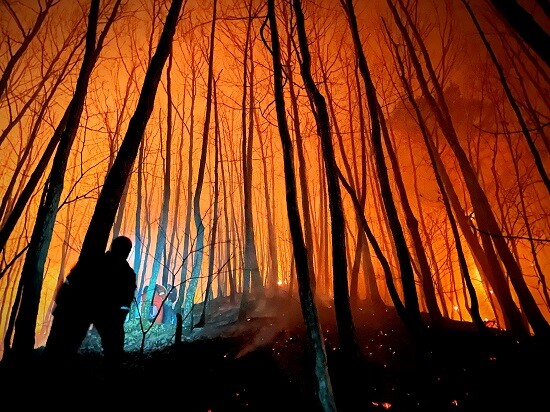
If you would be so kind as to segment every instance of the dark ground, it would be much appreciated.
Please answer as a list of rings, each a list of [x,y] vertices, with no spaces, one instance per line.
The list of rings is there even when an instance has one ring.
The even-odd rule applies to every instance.
[[[138,352],[142,334],[135,328],[127,331],[127,359],[120,377],[105,373],[93,333],[85,343],[78,359],[68,371],[46,370],[41,365],[40,348],[36,350],[36,360],[29,368],[3,366],[0,370],[2,399],[16,399],[17,408],[2,410],[25,410],[36,405],[61,410],[122,410],[217,411],[318,411],[306,348],[306,338],[298,304],[279,300],[256,310],[254,316],[243,322],[234,322],[236,310],[225,302],[214,310],[207,327],[196,329],[177,347],[173,345],[173,327],[157,327],[148,334],[144,354]],[[491,411],[504,410],[527,411],[550,411],[550,347],[547,342],[532,337],[519,342],[501,333],[485,338],[472,329],[470,324],[454,322],[443,332],[430,332],[429,348],[413,344],[399,320],[389,310],[384,318],[375,318],[365,310],[355,316],[357,335],[365,360],[346,365],[336,344],[336,333],[331,308],[320,309],[332,383],[338,411]]]

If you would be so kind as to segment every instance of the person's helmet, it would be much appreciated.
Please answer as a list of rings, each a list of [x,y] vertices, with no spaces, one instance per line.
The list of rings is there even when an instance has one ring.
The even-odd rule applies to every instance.
[[[132,248],[132,241],[128,237],[124,236],[119,236],[113,240],[110,249],[112,253],[125,259],[128,257]]]

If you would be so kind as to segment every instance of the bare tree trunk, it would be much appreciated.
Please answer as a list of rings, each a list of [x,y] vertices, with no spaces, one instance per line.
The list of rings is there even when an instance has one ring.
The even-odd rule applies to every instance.
[[[294,0],[293,5],[296,16],[297,30],[300,50],[302,55],[301,72],[305,86],[315,106],[316,114],[317,131],[320,137],[327,182],[331,223],[332,258],[334,293],[334,303],[339,336],[343,352],[351,359],[357,358],[360,352],[356,340],[349,295],[346,255],[346,247],[345,224],[340,186],[338,180],[338,167],[336,163],[331,136],[329,117],[325,99],[318,89],[311,73],[311,60],[305,26],[305,22],[300,0]]]
[[[138,156],[137,169],[136,173],[137,177],[136,199],[135,220],[134,243],[134,259],[133,268],[136,273],[139,273],[144,245],[143,235],[141,226],[142,212],[142,199],[144,190],[143,187],[143,175],[144,153],[145,148],[144,145],[140,145]],[[136,317],[141,309],[142,309],[141,300],[139,300],[133,310],[132,316]],[[138,283],[137,297],[141,298],[144,286],[142,281]]]
[[[292,115],[296,145],[296,150],[298,161],[298,172],[300,187],[300,195],[304,229],[305,243],[309,253],[307,255],[310,274],[317,273],[314,266],[315,254],[312,231],[309,191],[307,176],[307,166],[304,154],[303,139],[300,127],[300,119],[296,89],[293,76],[292,61],[292,41],[290,41],[292,34],[287,32],[288,39],[287,44],[287,56],[286,69],[285,73],[288,78],[290,100],[293,116]],[[312,275],[310,279],[313,294],[315,295],[316,289],[316,277]],[[290,24],[285,25],[289,31]]]
[[[291,139],[287,123],[282,78],[282,70],[280,56],[280,48],[274,4],[274,0],[268,0],[268,17],[271,34],[273,62],[273,73],[275,101],[278,125],[283,151],[287,211],[298,280],[300,300],[313,360],[317,396],[321,407],[323,411],[337,411],[327,363],[327,357],[320,325],[311,288],[306,246],[304,241],[300,216],[298,207],[296,181]]]
[[[216,83],[214,80],[214,116],[215,122],[214,149],[215,153],[214,158],[214,196],[213,201],[214,205],[212,213],[211,235],[210,239],[208,268],[207,277],[207,281],[200,318],[197,324],[198,327],[203,327],[206,322],[207,304],[210,298],[212,291],[212,286],[214,274],[215,249],[216,249],[219,214],[218,210],[219,196],[219,175],[218,171],[220,162],[219,157],[220,135],[219,124],[217,100]]]
[[[208,64],[208,88],[206,98],[206,112],[203,126],[202,143],[197,182],[193,200],[193,213],[196,232],[196,238],[194,258],[192,270],[184,301],[183,314],[184,328],[189,331],[193,328],[193,324],[192,313],[197,286],[201,271],[203,254],[204,240],[204,227],[201,214],[200,206],[200,202],[204,179],[210,122],[212,102],[213,76],[214,47],[215,39],[215,31],[217,11],[217,0],[213,1],[213,11],[210,38],[210,46]]]
[[[267,153],[266,154],[268,143],[270,150],[270,157],[273,157],[272,138],[269,134],[266,139],[260,143],[261,156],[263,168],[262,168],[264,192],[264,196],[266,207],[267,235],[267,243],[268,251],[267,256],[268,260],[267,265],[266,286],[269,292],[273,295],[278,295],[278,265],[276,233],[274,221],[274,204],[270,192],[273,191],[272,185],[274,184],[273,171],[274,167],[271,167],[271,181],[268,176]],[[259,128],[259,121],[257,111],[255,111],[256,121],[256,126],[259,138],[261,139],[262,134]]]
[[[362,228],[365,233],[367,238],[371,244],[376,255],[379,260],[384,272],[387,289],[398,314],[403,321],[407,323],[408,315],[405,306],[402,302],[393,281],[393,277],[389,263],[385,257],[363,213],[361,204],[354,190],[345,178],[341,172],[339,172],[339,176],[340,180],[350,196],[351,196],[358,218],[359,217]]]
[[[243,282],[244,286],[238,318],[242,320],[248,317],[250,293],[259,298],[265,294],[258,265],[252,208],[252,169],[252,159],[254,120],[254,65],[252,53],[253,49],[253,43],[251,38],[252,22],[252,0],[248,4],[248,17],[243,64],[243,92],[241,104],[241,115],[242,143],[241,148],[243,177],[244,239],[245,244],[244,253]],[[248,124],[246,124],[248,111]],[[250,93],[246,94],[249,87]],[[247,100],[249,106],[247,111]]]
[[[65,280],[66,274],[67,259],[71,245],[71,228],[74,222],[75,211],[76,209],[73,203],[67,203],[65,211],[65,224],[64,237],[61,252],[61,258],[59,264],[59,271],[55,289],[48,304],[48,308],[44,316],[44,320],[39,334],[47,336],[51,325],[52,313],[55,303],[55,294],[58,289]],[[78,157],[78,153],[76,152],[74,157]],[[74,174],[74,168],[73,170],[73,176]]]
[[[441,288],[441,284],[440,279],[441,275],[437,261],[436,254],[434,250],[434,243],[431,238],[428,230],[421,200],[421,195],[419,189],[419,180],[416,167],[413,167],[413,178],[416,204],[420,226],[426,237],[425,242],[425,248],[427,248],[427,252],[432,264],[433,275],[435,282],[435,287],[438,291],[440,300],[443,302],[444,298],[444,294]],[[409,140],[408,150],[409,148],[409,156],[412,162],[414,156],[412,142]],[[448,316],[446,305],[441,304],[442,316]],[[424,120],[420,119],[417,121],[421,122]],[[420,184],[424,183],[420,179]]]
[[[234,195],[239,197],[238,201],[234,201],[233,197],[230,203],[231,209],[231,214],[232,237],[233,255],[236,259],[236,263],[233,267],[233,276],[235,283],[237,293],[242,292],[243,288],[243,282],[242,269],[244,264],[243,259],[243,240],[241,239],[243,223],[244,219],[242,215],[242,209],[237,210],[235,206],[243,203],[243,194],[239,184],[238,188],[233,190]],[[232,167],[229,172],[229,181],[236,181],[240,182],[236,176],[239,176],[238,162],[232,162]],[[233,151],[230,158],[237,159],[237,156]],[[229,149],[233,149],[230,144]]]
[[[178,168],[177,179],[178,184],[175,187],[175,198],[173,212],[174,219],[170,241],[170,248],[167,259],[171,264],[171,271],[170,285],[176,289],[176,302],[171,303],[176,314],[181,308],[177,304],[180,298],[180,290],[185,287],[182,284],[186,278],[185,273],[187,265],[187,257],[178,255],[181,245],[181,238],[177,235],[180,230],[179,224],[180,220],[180,208],[183,177],[184,164],[183,157],[185,136],[184,132],[185,128],[183,127],[185,110],[185,103],[182,104],[182,114],[175,105],[171,98],[169,104],[174,107],[179,118],[182,124],[177,154],[178,154],[177,161]],[[184,86],[184,95],[187,95],[187,83]],[[165,267],[164,272],[167,272],[169,268]],[[192,170],[187,171],[192,175]],[[187,240],[189,236],[185,236]]]
[[[232,243],[231,232],[231,222],[229,218],[229,206],[228,201],[230,201],[227,191],[227,181],[225,177],[225,172],[224,161],[221,164],[221,177],[223,192],[223,207],[224,213],[225,235],[225,257],[227,261],[227,276],[229,287],[229,295],[231,303],[235,303],[235,298],[237,293],[237,289],[233,269]]]
[[[360,77],[359,68],[356,63],[354,69],[355,88],[357,95],[357,102],[359,118],[360,150],[360,166],[361,170],[356,170],[356,174],[357,188],[359,192],[359,200],[363,210],[365,209],[367,194],[367,134],[362,93],[360,83]],[[363,263],[363,270],[366,289],[367,303],[372,305],[374,312],[382,311],[385,305],[380,294],[376,280],[375,273],[372,261],[370,247],[363,229],[362,231],[361,218],[356,216],[357,223],[359,232],[358,237],[358,251],[359,258]]]
[[[374,85],[372,81],[360,38],[352,0],[340,0],[347,15],[358,61],[359,67],[365,86],[369,111],[371,119],[371,135],[382,198],[397,252],[397,257],[399,262],[401,279],[408,318],[406,324],[412,331],[419,332],[424,328],[422,323],[410,255],[396,209],[390,185],[382,147],[379,106]]]
[[[16,359],[23,361],[29,359],[34,348],[36,323],[43,280],[44,266],[52,236],[60,199],[63,188],[66,168],[70,152],[79,124],[87,91],[90,76],[98,56],[106,30],[102,33],[96,47],[96,36],[99,13],[99,0],[93,0],[90,7],[85,53],[74,95],[70,104],[71,109],[66,127],[60,137],[60,141],[53,162],[49,178],[43,193],[22,271],[20,280],[22,289],[21,301],[18,310],[15,326],[12,349]],[[118,2],[109,21],[113,21],[117,9]]]
[[[128,191],[130,181],[128,180],[123,190],[119,207],[116,216],[113,227],[112,236],[113,239],[117,237],[121,234],[122,224],[124,217],[124,212]]]
[[[134,79],[135,65],[129,75],[123,100],[122,109],[121,107],[120,112],[117,117],[115,129],[113,133],[113,140],[118,140],[118,136],[120,135],[120,130],[122,126],[122,120],[128,104],[132,82]],[[119,236],[121,230],[124,214],[128,190],[130,183],[130,179],[128,179],[125,186],[117,213],[117,216],[114,224],[112,237],[113,239]],[[109,168],[113,165],[110,163]]]
[[[171,172],[171,150],[172,134],[173,130],[172,121],[171,84],[172,52],[172,46],[170,45],[170,51],[168,55],[168,62],[166,74],[167,78],[167,84],[166,84],[168,100],[167,105],[167,123],[165,157],[163,160],[164,166],[162,203],[158,227],[151,273],[149,280],[149,285],[146,297],[146,303],[152,302],[163,257],[166,252],[166,245],[171,192],[170,184]],[[167,286],[167,279],[161,279],[162,286]]]
[[[338,145],[341,153],[341,160],[349,180],[352,181],[352,186],[356,188],[356,184],[353,181],[355,177],[352,171],[344,146],[342,133],[340,131],[337,117],[335,113],[333,101],[328,86],[328,76],[327,71],[323,62],[320,62],[322,76],[323,80],[322,81],[327,101],[328,110],[332,121],[331,125],[337,138]],[[350,292],[350,304],[353,308],[357,301],[357,296],[358,264],[360,255],[359,250],[360,245],[356,243],[355,254],[355,259],[351,260],[351,253],[348,257],[348,260],[353,262],[349,276],[350,280],[350,287],[348,288]],[[359,231],[358,236],[362,236],[364,231]],[[347,249],[351,249],[352,242],[348,242],[349,247]],[[355,152],[350,155],[353,156]],[[351,127],[350,130],[354,130]],[[350,253],[349,250],[346,252]],[[353,141],[353,136],[351,140]]]
[[[112,167],[107,174],[104,185],[100,194],[82,245],[81,258],[95,255],[103,252],[106,248],[109,236],[125,185],[135,161],[149,119],[154,105],[154,100],[164,65],[170,51],[170,47],[182,6],[183,0],[173,0],[167,15],[164,27],[155,52],[147,70],[138,102],[134,114],[131,119],[126,133]]]
[[[432,278],[432,273],[418,228],[418,221],[411,207],[406,191],[396,153],[394,151],[381,108],[379,105],[380,115],[380,122],[384,138],[385,145],[394,174],[400,198],[400,203],[402,206],[405,217],[407,227],[411,236],[414,250],[418,262],[420,279],[426,304],[430,318],[435,326],[441,326],[442,316],[438,303]]]
[[[176,313],[181,313],[184,302],[187,285],[187,278],[189,265],[191,264],[190,259],[192,256],[190,248],[191,238],[191,219],[193,207],[193,174],[194,170],[193,165],[194,143],[195,137],[194,133],[195,123],[195,109],[197,90],[197,67],[195,59],[194,49],[190,52],[191,84],[191,100],[189,124],[189,146],[187,168],[188,175],[186,189],[185,223],[184,227],[183,236],[184,240],[182,253],[181,280],[178,289],[178,300],[176,301],[175,308]]]

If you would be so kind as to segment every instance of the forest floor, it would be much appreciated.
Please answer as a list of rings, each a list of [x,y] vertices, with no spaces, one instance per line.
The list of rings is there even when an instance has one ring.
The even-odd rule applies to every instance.
[[[28,367],[5,366],[0,369],[1,390],[4,399],[16,398],[19,411],[31,407],[54,407],[58,410],[132,409],[136,411],[152,409],[206,412],[243,411],[319,411],[307,348],[305,329],[298,302],[291,299],[272,299],[255,308],[248,320],[236,321],[237,307],[224,299],[211,304],[206,326],[194,329],[178,346],[174,344],[175,326],[155,325],[146,335],[143,354],[140,350],[143,335],[137,322],[128,322],[126,351],[127,356],[122,373],[114,377],[104,372],[97,334],[92,330],[83,345],[77,360],[65,371],[44,369],[40,360],[41,348],[36,349],[36,360]],[[489,337],[477,333],[469,323],[451,321],[444,331],[431,331],[427,344],[415,344],[391,309],[382,317],[376,317],[366,309],[354,315],[357,337],[364,359],[351,365],[344,362],[337,344],[337,332],[332,308],[320,304],[319,311],[326,347],[331,381],[338,411],[494,411],[499,410],[550,411],[550,343],[533,337],[518,341],[501,332]]]

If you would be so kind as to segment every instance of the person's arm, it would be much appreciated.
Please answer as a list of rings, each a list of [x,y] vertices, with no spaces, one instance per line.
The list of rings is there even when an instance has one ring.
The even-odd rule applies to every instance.
[[[121,300],[121,305],[120,309],[124,310],[129,311],[135,295],[137,289],[136,278],[137,277],[134,271],[128,266],[128,281],[125,290],[124,295]]]

